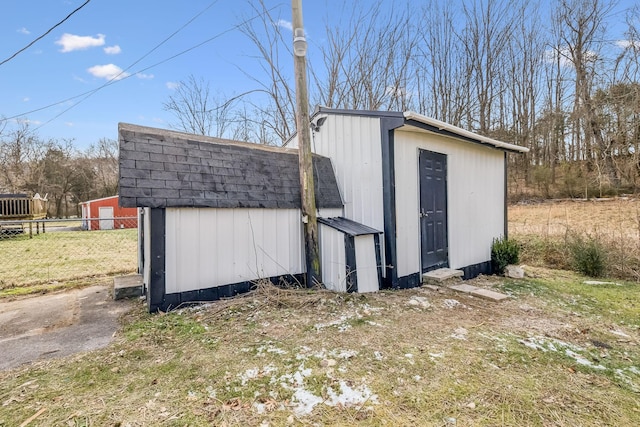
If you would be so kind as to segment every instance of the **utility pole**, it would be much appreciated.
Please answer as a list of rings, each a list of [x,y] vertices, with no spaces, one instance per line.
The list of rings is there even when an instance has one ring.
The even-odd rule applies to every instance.
[[[306,74],[306,53],[307,45],[304,32],[301,0],[292,0],[292,23],[294,34],[294,64],[296,88],[296,125],[298,140],[300,187],[301,195],[301,210],[304,227],[306,271],[306,286],[310,287],[322,283],[320,266],[314,180],[311,149],[309,118],[309,110]]]

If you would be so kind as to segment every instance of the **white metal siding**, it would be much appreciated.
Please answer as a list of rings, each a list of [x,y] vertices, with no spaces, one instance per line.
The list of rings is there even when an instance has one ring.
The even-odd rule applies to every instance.
[[[338,184],[344,203],[344,217],[379,230],[384,230],[382,168],[381,144],[380,135],[380,122],[378,118],[330,114],[319,131],[313,133],[312,152],[331,158]]]
[[[346,292],[346,282],[345,278],[346,274],[345,242],[343,233],[335,229],[319,223],[319,242],[321,258],[321,266],[323,282],[326,288],[335,291]]]
[[[425,132],[413,132],[396,130],[395,135],[395,164],[398,276],[404,276],[421,271],[420,251],[419,196],[419,172],[418,149],[425,149],[447,155],[447,199],[449,261],[452,268],[459,268],[490,260],[490,249],[493,238],[502,235],[504,230],[504,155],[502,151]]]
[[[379,290],[378,279],[378,272],[376,260],[374,236],[369,234],[369,235],[355,236],[355,242],[357,277],[358,293],[375,292]]]
[[[299,274],[304,272],[302,229],[299,209],[252,209],[172,208],[166,210],[166,293],[174,293],[207,288],[287,274]]]

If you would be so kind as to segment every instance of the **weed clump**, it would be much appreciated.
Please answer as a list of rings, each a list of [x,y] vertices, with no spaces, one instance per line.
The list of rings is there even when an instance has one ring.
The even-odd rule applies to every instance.
[[[493,240],[491,252],[491,258],[493,271],[498,274],[503,274],[507,265],[513,264],[517,264],[519,261],[520,245],[515,241],[503,237]]]
[[[577,235],[573,235],[569,237],[568,243],[569,251],[571,255],[573,268],[578,272],[591,277],[600,277],[604,275],[606,268],[606,264],[607,254],[604,246],[597,237],[590,236],[584,237]]]

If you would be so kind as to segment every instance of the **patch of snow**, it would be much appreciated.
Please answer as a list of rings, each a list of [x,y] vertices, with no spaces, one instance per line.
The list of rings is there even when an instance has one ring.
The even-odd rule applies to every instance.
[[[272,353],[281,355],[286,354],[288,352],[275,346],[269,343],[269,344],[259,346],[256,350],[258,356],[262,356],[265,353]]]
[[[338,326],[338,332],[344,332],[352,327],[351,325],[347,324],[343,324]]]
[[[377,395],[373,394],[369,388],[365,385],[355,388],[350,387],[345,381],[339,381],[339,394],[335,392],[332,388],[328,388],[327,391],[328,398],[325,403],[329,406],[336,406],[347,407],[360,406],[367,402],[377,404]]]
[[[630,338],[631,337],[627,334],[619,330],[610,330],[610,331],[612,334],[626,338]]]
[[[268,365],[260,369],[256,368],[252,368],[248,369],[243,373],[238,375],[241,380],[241,385],[245,386],[250,380],[256,379],[277,371],[276,367],[272,365]]]
[[[606,368],[604,366],[600,365],[594,365],[592,362],[585,358],[581,355],[571,350],[567,349],[565,349],[565,354],[569,357],[574,359],[578,364],[600,370],[605,370]]]
[[[422,309],[427,309],[431,307],[431,305],[427,299],[428,298],[417,296],[413,296],[408,300],[407,304],[413,306],[415,306]]]
[[[591,280],[587,280],[583,281],[583,284],[592,285],[614,285],[621,286],[621,284],[614,282],[601,281]]]
[[[451,338],[457,339],[460,340],[466,340],[467,338],[466,339],[468,332],[465,328],[460,327],[455,329],[454,332],[451,336]]]
[[[636,393],[640,393],[640,386],[633,381],[630,376],[626,373],[624,369],[616,369],[614,372],[615,376],[620,380],[625,383],[630,387],[630,389]]]
[[[383,356],[381,352],[377,351],[374,351],[374,357],[375,359],[380,361],[383,360]]]
[[[444,353],[428,353],[429,356],[434,359],[437,358],[442,358],[444,357]]]
[[[544,352],[550,351],[553,352],[559,352],[563,350],[565,355],[575,360],[576,363],[598,370],[606,370],[607,368],[600,364],[596,365],[578,352],[584,351],[584,349],[580,347],[557,339],[540,337],[529,337],[525,339],[518,340],[518,342],[532,349]]]
[[[208,387],[204,390],[208,393],[208,397],[211,398],[215,398],[217,397],[217,393],[215,389],[211,386],[206,386]]]
[[[410,359],[413,358],[413,354],[409,353],[408,353],[404,355],[406,356],[405,357]]]
[[[328,353],[335,358],[344,359],[349,359],[358,355],[358,352],[354,350],[342,350],[338,352],[337,350],[332,350],[332,351]]]
[[[418,382],[423,378],[419,375],[416,375],[412,378],[417,382]]]
[[[463,304],[458,301],[454,299],[445,299],[442,304],[444,308],[451,309],[458,307],[465,307],[464,304]]]
[[[307,415],[311,413],[315,406],[323,402],[322,398],[315,395],[309,391],[303,388],[297,388],[294,393],[292,397],[292,402],[294,409],[295,414],[299,416],[303,415]]]

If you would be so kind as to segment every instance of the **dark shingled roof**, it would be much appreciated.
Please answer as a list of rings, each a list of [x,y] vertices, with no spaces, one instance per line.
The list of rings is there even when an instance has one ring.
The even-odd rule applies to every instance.
[[[120,152],[119,157],[119,202],[122,207],[150,207],[154,208],[181,207],[248,208],[299,208],[301,204],[297,150],[252,144],[121,123],[119,127]],[[325,157],[314,155],[313,160],[316,197],[317,208],[339,208],[343,207],[330,159]]]

